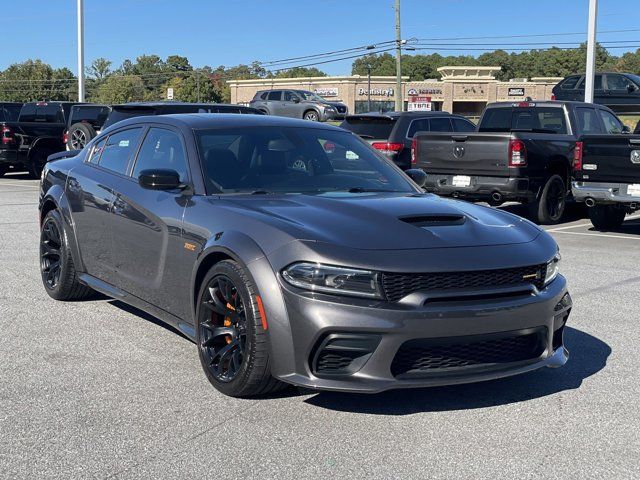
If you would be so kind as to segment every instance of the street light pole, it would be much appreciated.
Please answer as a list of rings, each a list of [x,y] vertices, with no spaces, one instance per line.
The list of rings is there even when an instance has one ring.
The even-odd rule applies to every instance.
[[[200,73],[199,69],[196,69],[196,73],[197,91],[197,103],[200,103]]]
[[[402,96],[402,84],[401,61],[402,46],[401,29],[400,0],[395,0],[396,40],[396,84],[395,107],[395,111],[403,111],[404,104]]]
[[[593,103],[594,99],[595,73],[596,47],[597,14],[598,10],[598,0],[590,0],[589,5],[588,34],[586,71],[585,102],[589,103]]]
[[[85,102],[85,89],[84,66],[84,25],[83,0],[77,0],[77,18],[78,26],[77,24],[78,59],[78,102]]]
[[[367,64],[368,79],[367,100],[367,111],[371,113],[371,64]]]

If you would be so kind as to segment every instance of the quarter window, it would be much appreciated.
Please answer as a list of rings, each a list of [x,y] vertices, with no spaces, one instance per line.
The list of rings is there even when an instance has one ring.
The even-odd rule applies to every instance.
[[[603,133],[594,109],[590,108],[576,108],[576,115],[578,123],[578,129],[581,133],[586,134],[596,134]]]
[[[99,160],[99,165],[104,168],[108,169],[121,174],[126,174],[128,164],[130,159],[135,151],[140,139],[142,128],[133,128],[110,135],[103,150]]]
[[[560,88],[563,90],[570,90],[575,89],[577,85],[580,78],[579,76],[573,76],[568,78],[562,83]]]
[[[178,134],[170,130],[159,128],[151,128],[147,134],[142,144],[133,173],[133,177],[137,178],[141,171],[148,169],[168,169],[176,171],[180,176],[181,182],[186,182],[188,178],[188,170],[186,156],[182,142]]]
[[[429,120],[430,128],[430,132],[452,132],[452,127],[449,118],[434,118]]]
[[[97,164],[98,163],[104,146],[107,139],[106,137],[101,140],[95,143],[93,147],[90,155],[88,161],[91,163]]]
[[[417,132],[424,131],[429,131],[429,120],[425,118],[426,119],[416,119],[411,122],[407,136],[409,138],[413,138]]]

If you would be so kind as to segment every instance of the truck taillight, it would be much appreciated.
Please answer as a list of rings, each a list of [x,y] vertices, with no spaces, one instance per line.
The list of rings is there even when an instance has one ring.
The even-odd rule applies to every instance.
[[[509,168],[516,168],[526,166],[527,162],[526,155],[526,147],[523,141],[516,139],[511,139],[509,142]]]
[[[1,132],[1,139],[3,140],[0,142],[4,145],[9,145],[15,143],[15,138],[11,129],[7,126],[2,126]]]
[[[62,141],[65,146],[68,142],[68,130],[64,130],[62,137]]]
[[[412,139],[411,150],[411,166],[415,166],[417,165],[418,147],[418,143],[416,138],[415,137]]]
[[[574,151],[573,162],[573,169],[576,170],[582,170],[583,147],[583,142],[579,141],[580,142],[576,142]]]

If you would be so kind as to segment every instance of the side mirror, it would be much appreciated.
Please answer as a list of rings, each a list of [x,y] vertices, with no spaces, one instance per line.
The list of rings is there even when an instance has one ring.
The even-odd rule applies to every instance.
[[[405,171],[406,175],[421,188],[425,185],[427,178],[427,174],[421,169],[409,169]]]
[[[636,91],[638,87],[634,86],[636,85],[629,84],[627,87],[627,89],[628,93],[632,93]]]
[[[300,103],[300,98],[298,97],[293,97],[292,100],[293,103]]]
[[[624,134],[631,134],[631,128],[629,126],[625,125],[623,125],[621,133]]]
[[[169,190],[182,189],[186,186],[180,181],[180,176],[175,170],[165,169],[150,169],[141,171],[138,177],[138,181],[141,187],[150,190]]]

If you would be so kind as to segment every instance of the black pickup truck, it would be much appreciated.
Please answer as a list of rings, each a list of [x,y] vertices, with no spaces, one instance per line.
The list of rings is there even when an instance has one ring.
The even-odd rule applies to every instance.
[[[76,103],[66,102],[31,102],[23,105],[16,121],[6,121],[0,122],[0,177],[11,169],[16,171],[27,170],[33,178],[38,178],[49,155],[64,150],[63,133],[66,127],[66,119],[71,108]]]
[[[413,152],[418,168],[424,169],[428,178],[425,187],[429,192],[476,201],[486,201],[493,205],[499,205],[506,201],[514,201],[528,204],[534,220],[542,224],[555,224],[561,220],[569,194],[573,160],[583,135],[592,135],[593,139],[606,139],[612,134],[628,133],[629,129],[623,125],[611,110],[603,106],[579,102],[525,101],[521,102],[501,102],[488,105],[481,118],[476,132],[463,134],[438,134],[421,132],[414,137]]]

